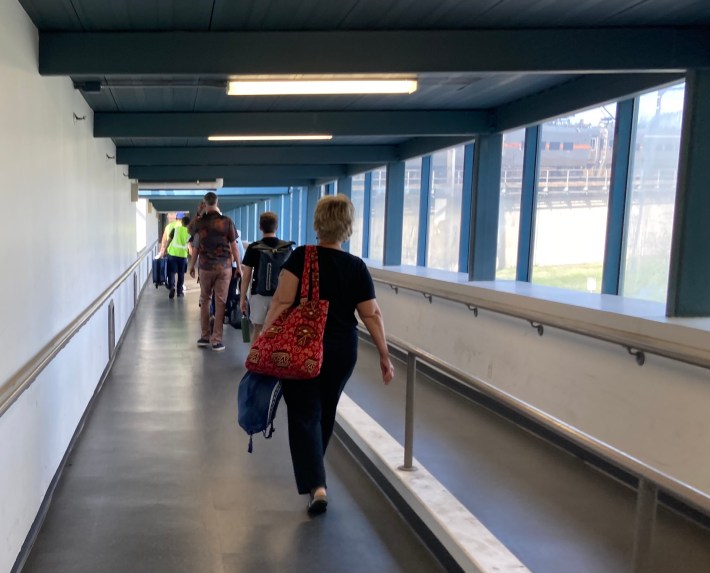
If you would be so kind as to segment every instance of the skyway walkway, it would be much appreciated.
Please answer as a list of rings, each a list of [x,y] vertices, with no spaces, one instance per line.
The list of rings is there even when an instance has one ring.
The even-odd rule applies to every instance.
[[[246,454],[247,439],[235,422],[235,398],[246,350],[239,331],[225,327],[226,353],[197,349],[198,323],[197,294],[193,283],[185,299],[168,300],[166,289],[147,288],[116,362],[58,488],[46,522],[24,572],[160,572],[441,571],[439,565],[337,439],[328,455],[329,487],[332,502],[326,515],[312,520],[305,514],[305,500],[295,493],[288,452],[284,403],[279,413],[274,440],[255,439],[255,454]],[[534,573],[627,573],[630,569],[636,493],[623,483],[422,374],[418,374],[414,456]],[[707,573],[710,569],[710,531],[661,506],[654,540],[652,573]],[[404,365],[399,363],[396,382],[385,388],[381,383],[374,348],[361,342],[359,362],[345,392],[401,443],[404,425]]]

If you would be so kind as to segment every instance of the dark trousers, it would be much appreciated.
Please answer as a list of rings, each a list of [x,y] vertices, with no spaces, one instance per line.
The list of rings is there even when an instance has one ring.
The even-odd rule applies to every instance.
[[[324,455],[333,432],[338,401],[345,385],[353,371],[357,357],[357,338],[355,332],[352,337],[348,337],[344,340],[324,343],[324,360],[320,375],[313,380],[282,380],[283,394],[288,410],[288,428],[290,448],[297,488],[300,494],[310,493],[312,489],[326,485]]]
[[[171,289],[175,288],[175,275],[177,272],[177,292],[182,293],[184,289],[184,278],[187,260],[183,257],[177,257],[172,255],[168,255],[167,267],[168,277],[168,287]]]

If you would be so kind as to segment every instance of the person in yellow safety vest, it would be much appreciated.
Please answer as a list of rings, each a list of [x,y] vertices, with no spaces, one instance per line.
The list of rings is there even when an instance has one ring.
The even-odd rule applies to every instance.
[[[182,218],[187,214],[183,212],[176,212],[175,220],[167,224],[164,230],[161,242],[160,258],[165,257],[170,234],[174,229],[180,227]]]
[[[168,278],[169,298],[174,299],[176,292],[175,275],[177,272],[177,296],[180,297],[184,296],[184,278],[189,254],[188,243],[190,236],[187,228],[190,222],[189,216],[184,216],[181,221],[181,225],[169,232],[167,248],[168,259],[167,263],[168,267]]]

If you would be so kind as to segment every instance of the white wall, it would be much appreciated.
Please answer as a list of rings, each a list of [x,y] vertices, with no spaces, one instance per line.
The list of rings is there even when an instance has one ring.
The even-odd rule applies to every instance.
[[[136,205],[130,201],[130,185],[123,170],[105,155],[116,156],[111,140],[92,138],[93,113],[68,78],[41,78],[37,72],[38,34],[17,0],[0,0],[0,193],[3,211],[0,242],[3,246],[5,271],[0,288],[0,349],[0,387],[75,318],[136,260]],[[85,326],[34,383],[0,419],[0,571],[10,571],[46,491],[107,362],[107,312],[105,307]],[[131,277],[115,294],[117,340],[120,336],[133,308],[133,281]],[[155,212],[147,216],[146,232],[148,245],[158,237]],[[147,261],[137,268],[141,285],[147,276]],[[86,117],[85,121],[74,121],[73,114]]]
[[[525,321],[481,310],[478,318],[462,304],[435,298],[431,305],[418,293],[401,289],[397,295],[388,285],[376,284],[378,301],[383,311],[387,332],[424,349],[463,370],[619,449],[705,492],[710,492],[710,465],[707,460],[710,443],[710,371],[648,354],[645,365],[640,368],[623,347],[547,327],[542,337]],[[628,329],[631,320],[638,326],[639,320],[609,314],[602,319],[610,327]],[[651,325],[655,330],[678,329],[678,325],[664,324],[662,316]],[[543,307],[540,302],[520,300],[519,304],[528,311]],[[707,339],[707,331],[696,331],[695,340]],[[693,341],[693,331],[689,328],[682,336]],[[650,330],[637,332],[652,336]]]

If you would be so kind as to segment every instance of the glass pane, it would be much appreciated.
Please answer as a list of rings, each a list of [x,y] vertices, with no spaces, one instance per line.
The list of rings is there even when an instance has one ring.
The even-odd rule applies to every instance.
[[[458,271],[458,261],[462,198],[464,146],[458,146],[432,154],[431,192],[429,215],[429,229],[427,263],[427,267],[454,271]]]
[[[541,154],[538,182],[538,201],[536,213],[532,283],[582,291],[601,293],[601,284],[605,241],[616,104],[611,104],[545,123],[541,131]]]
[[[353,225],[353,232],[349,244],[349,252],[357,256],[362,256],[363,228],[364,192],[365,182],[365,174],[352,177],[351,199],[355,209],[355,219]]]
[[[370,220],[370,242],[369,259],[378,262],[383,262],[384,242],[385,202],[386,182],[386,167],[372,171],[371,207]]]
[[[678,160],[685,85],[679,84],[643,95],[639,99],[639,108],[631,172],[632,183],[627,202],[625,245],[625,259],[623,268],[621,293],[625,296],[662,302],[666,300],[677,177]]]
[[[496,272],[496,279],[515,280],[516,276],[517,256],[520,216],[520,207],[522,183],[522,173],[525,133],[524,129],[503,133],[503,142],[501,172],[500,200]]]
[[[405,161],[404,204],[402,248],[402,264],[409,265],[417,265],[417,253],[419,226],[419,213],[421,182],[421,176],[422,158]]]

